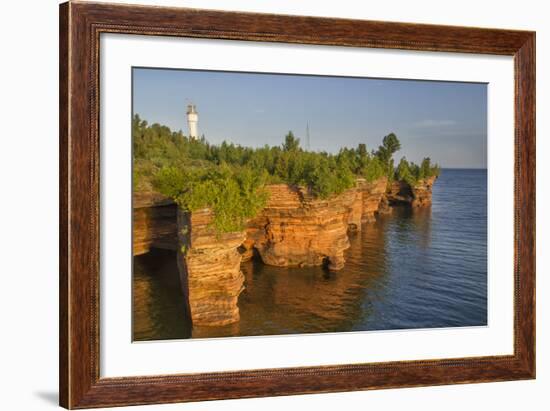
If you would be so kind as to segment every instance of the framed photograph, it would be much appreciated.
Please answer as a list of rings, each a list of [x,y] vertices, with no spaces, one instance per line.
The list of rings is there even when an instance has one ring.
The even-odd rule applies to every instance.
[[[140,6],[70,2],[60,5],[60,405],[70,409],[527,379],[535,378],[535,32]]]

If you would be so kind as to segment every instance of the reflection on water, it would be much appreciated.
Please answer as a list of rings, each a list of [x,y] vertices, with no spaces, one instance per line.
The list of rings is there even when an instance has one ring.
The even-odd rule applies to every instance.
[[[223,327],[190,327],[179,285],[175,253],[158,251],[134,258],[134,339],[141,340],[197,337],[266,335],[278,334],[486,325],[487,321],[486,170],[444,170],[434,187],[432,207],[423,209],[395,208],[393,214],[381,217],[376,223],[363,226],[363,230],[350,238],[351,246],[347,252],[345,269],[333,274],[320,267],[300,268],[282,268],[266,266],[259,259],[242,264],[246,287],[239,299],[241,322]]]
[[[190,320],[187,314],[185,301],[181,289],[176,260],[176,253],[171,251],[156,250],[145,255],[134,258],[133,295],[133,332],[134,340],[189,338],[191,334]]]

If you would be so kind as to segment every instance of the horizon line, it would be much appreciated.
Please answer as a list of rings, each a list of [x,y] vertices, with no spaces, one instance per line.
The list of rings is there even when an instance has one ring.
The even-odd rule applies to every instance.
[[[443,170],[445,169],[454,170],[486,170],[489,168],[485,167],[445,167],[441,166],[439,167]]]

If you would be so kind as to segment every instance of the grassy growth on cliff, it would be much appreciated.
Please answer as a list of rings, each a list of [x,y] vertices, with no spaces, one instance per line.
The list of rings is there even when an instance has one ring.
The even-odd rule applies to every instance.
[[[267,198],[267,193],[264,188],[265,184],[265,173],[257,172],[249,168],[235,167],[229,167],[226,163],[218,167],[208,166],[201,168],[190,167],[182,168],[171,166],[161,168],[153,179],[153,184],[158,191],[174,199],[181,208],[192,211],[204,208],[211,208],[214,213],[213,224],[218,232],[231,232],[241,230],[247,219],[256,215],[265,205]]]
[[[174,199],[182,209],[191,211],[208,207],[214,211],[214,225],[218,232],[230,232],[242,229],[245,221],[259,212],[265,205],[267,197],[264,187],[271,183],[284,183],[309,187],[312,193],[321,198],[327,198],[334,194],[338,194],[354,186],[358,176],[370,181],[386,176],[390,181],[395,178],[415,184],[418,180],[439,172],[438,166],[431,166],[429,157],[419,166],[402,160],[395,170],[393,154],[400,149],[399,139],[392,133],[385,137],[378,150],[369,152],[365,144],[359,144],[357,148],[342,148],[338,154],[307,151],[300,148],[300,140],[289,131],[281,146],[254,148],[240,146],[225,142],[219,145],[211,145],[204,139],[189,139],[180,132],[173,132],[167,127],[156,124],[149,125],[136,114],[132,123],[134,168],[133,177],[135,190],[141,191],[156,190]]]
[[[394,179],[407,182],[409,185],[414,186],[421,180],[434,176],[439,176],[440,172],[440,167],[436,164],[432,166],[430,158],[424,158],[420,166],[408,161],[403,157],[400,161],[396,169]]]

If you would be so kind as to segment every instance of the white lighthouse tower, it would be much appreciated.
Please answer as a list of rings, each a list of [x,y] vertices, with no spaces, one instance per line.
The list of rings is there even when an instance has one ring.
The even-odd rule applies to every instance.
[[[187,108],[187,119],[189,131],[189,138],[194,139],[198,138],[198,132],[197,128],[198,124],[198,114],[196,110],[196,106],[193,104],[189,104]]]

